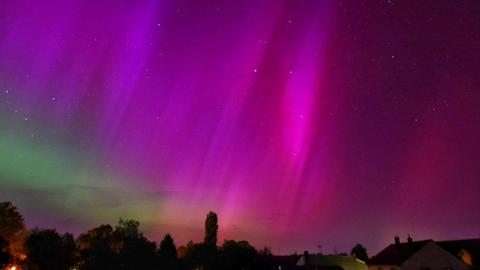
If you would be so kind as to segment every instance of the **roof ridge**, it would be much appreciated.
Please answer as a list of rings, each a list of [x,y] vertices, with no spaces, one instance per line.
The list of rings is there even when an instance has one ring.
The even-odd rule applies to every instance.
[[[454,242],[469,241],[480,241],[480,238],[470,238],[466,239],[462,239],[450,240],[446,240],[434,241],[438,243],[443,242]]]

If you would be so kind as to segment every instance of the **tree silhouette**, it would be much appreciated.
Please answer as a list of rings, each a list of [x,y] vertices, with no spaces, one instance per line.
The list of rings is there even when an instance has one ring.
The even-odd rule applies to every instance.
[[[118,257],[119,269],[131,270],[138,269],[154,269],[156,265],[156,256],[155,251],[157,248],[155,244],[144,237],[139,228],[141,223],[132,219],[120,219],[113,233],[114,239],[114,243],[117,247],[115,251],[118,253]]]
[[[0,202],[0,236],[4,238],[5,240],[10,241],[20,234],[25,231],[24,219],[17,209],[12,203],[8,201],[3,201],[5,202]]]
[[[121,219],[115,229],[114,234],[115,242],[119,247],[118,251],[119,265],[119,269],[127,270],[146,269],[156,269],[156,247],[155,243],[151,242],[143,236],[139,229],[140,222],[133,220],[125,220]]]
[[[367,262],[368,258],[367,250],[366,249],[363,245],[358,243],[358,244],[355,245],[351,251],[351,255],[365,262]]]
[[[8,246],[9,246],[8,242],[2,237],[0,235],[0,269],[3,269],[9,264],[11,260],[11,256],[8,250]]]
[[[143,236],[136,238],[126,238],[122,240],[122,248],[119,253],[119,260],[120,266],[118,269],[130,270],[143,269],[156,269],[157,260],[156,259],[156,247],[155,243],[151,242]]]
[[[218,221],[217,214],[213,212],[208,212],[205,222],[205,232],[204,243],[200,246],[200,250],[202,261],[202,265],[205,270],[216,269],[220,268],[218,266],[219,262],[217,246]]]
[[[12,260],[19,259],[15,257],[18,257],[22,252],[23,254],[22,247],[26,231],[23,217],[18,210],[10,201],[5,201],[0,203],[0,235],[8,244],[7,248],[10,252],[13,257]]]
[[[227,240],[229,241],[225,241],[221,248],[221,269],[228,270],[240,270],[245,269],[252,265],[257,253],[254,247],[250,245],[247,241],[241,241],[237,242],[232,240]]]
[[[207,215],[205,223],[205,234],[204,243],[208,246],[216,246],[217,241],[218,225],[218,221],[217,214],[213,212],[209,212]]]
[[[85,234],[80,235],[78,239],[80,256],[81,258],[80,269],[91,270],[101,269],[122,270],[147,269],[156,269],[156,245],[143,236],[139,229],[140,223],[134,220],[120,220],[114,231],[110,225],[102,225],[96,228],[90,230]]]
[[[72,258],[73,254],[69,254],[70,252],[74,252],[74,250],[68,250],[65,245],[71,243],[65,243],[63,238],[54,230],[49,229],[45,230],[34,229],[25,241],[25,249],[27,253],[27,264],[29,269],[36,270],[48,269],[51,270],[68,270],[73,264]],[[64,238],[69,240],[69,237]]]
[[[125,220],[121,218],[120,219],[117,226],[115,226],[115,233],[122,236],[122,237],[129,238],[137,238],[141,237],[139,229],[140,224],[138,221],[132,220]]]
[[[178,267],[178,263],[176,245],[175,247],[174,241],[170,234],[166,234],[162,241],[160,243],[158,252],[161,266],[162,269],[177,269]]]
[[[100,225],[79,236],[77,240],[79,248],[80,260],[80,269],[85,270],[94,270],[98,269],[113,270],[119,269],[118,265],[118,252],[122,246],[114,239],[113,232],[113,228],[109,225]]]
[[[72,267],[73,266],[78,262],[77,251],[78,250],[76,242],[72,233],[66,233],[62,236],[63,248],[65,262],[68,266]]]
[[[167,233],[163,239],[160,243],[159,250],[160,255],[165,258],[173,259],[177,259],[177,252],[176,247],[174,243],[174,241],[170,234]]]
[[[272,256],[271,248],[266,246],[265,247],[258,251],[258,254],[262,256]]]
[[[193,241],[189,241],[186,247],[185,248],[183,259],[184,266],[188,269],[193,269],[202,268],[204,263],[205,251],[205,244],[201,243],[194,243]]]
[[[72,234],[66,233],[62,236],[55,230],[43,229],[34,229],[23,242],[26,232],[23,218],[15,206],[8,202],[0,202],[0,262],[0,270],[11,264],[21,264],[30,270],[39,270],[43,269],[56,270],[78,269],[83,270],[127,270],[146,269],[189,270],[193,269],[212,270],[216,269],[231,270],[264,269],[262,260],[268,263],[273,257],[269,248],[258,251],[246,241],[225,241],[221,247],[217,247],[218,220],[217,213],[209,212],[206,217],[204,242],[199,243],[190,242],[181,250],[179,259],[174,241],[170,234],[166,234],[157,249],[156,244],[148,240],[139,229],[139,221],[120,219],[114,229],[111,225],[100,225],[82,234],[75,240]],[[22,236],[21,252],[16,255],[9,244],[8,239],[15,239]],[[360,249],[358,244],[351,253],[362,259]],[[366,258],[366,250],[360,245],[363,249]]]

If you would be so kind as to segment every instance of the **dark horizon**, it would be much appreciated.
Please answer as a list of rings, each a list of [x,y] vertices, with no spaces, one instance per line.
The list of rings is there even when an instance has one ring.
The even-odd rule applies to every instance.
[[[427,1],[287,0],[241,1],[152,0],[60,1],[7,0],[0,3],[0,175],[0,200],[13,200],[26,217],[28,227],[51,227],[77,233],[102,223],[115,224],[120,217],[138,220],[148,237],[158,240],[169,231],[179,243],[201,239],[204,214],[212,210],[220,216],[219,239],[248,239],[256,247],[270,245],[275,253],[315,251],[320,243],[325,251],[347,251],[360,242],[375,254],[395,236],[442,240],[480,237],[480,15],[480,1]]]
[[[404,237],[397,234],[393,235],[390,240],[383,244],[379,250],[373,250],[363,243],[352,241],[351,247],[346,250],[338,250],[336,244],[329,250],[322,247],[321,251],[318,245],[316,250],[307,249],[290,251],[286,253],[278,253],[273,250],[271,246],[267,244],[263,246],[254,246],[259,252],[264,248],[269,248],[274,255],[286,256],[296,254],[302,254],[307,251],[311,254],[336,255],[350,255],[352,249],[356,244],[360,244],[365,247],[370,257],[373,256],[391,244],[395,244],[395,238],[399,238],[400,243],[407,243],[410,237],[413,242],[431,240],[436,242],[455,241],[461,240],[480,239],[480,235],[473,237],[450,239],[435,239],[431,238],[419,239],[415,239],[413,235],[409,233]],[[34,230],[38,229],[43,230],[53,230],[57,231],[61,234],[71,234],[76,238],[85,233],[89,230],[104,225],[109,225],[113,227],[120,220],[131,220],[127,217],[119,217],[116,221],[109,223],[95,224],[88,228],[86,228],[82,231],[73,232],[71,231],[60,230],[54,227],[44,227],[32,226],[34,227],[27,226],[27,230]],[[163,237],[167,234],[172,235],[173,239],[176,237],[166,230],[158,239],[150,236],[142,230],[144,226],[140,223],[139,225],[140,232],[144,234],[147,239],[156,243],[160,243]],[[177,248],[184,247],[191,241],[195,243],[201,243],[203,240],[204,229],[202,226],[202,232],[198,236],[183,243],[176,241]],[[248,238],[241,239],[234,238],[228,239],[220,239],[219,246],[225,241],[229,240],[240,241],[247,241],[252,244],[255,242]],[[27,225],[28,223],[28,217],[23,216]],[[219,227],[222,220],[219,216]],[[221,229],[218,234],[222,235]],[[23,212],[19,208],[20,213]],[[200,227],[204,224],[199,224]],[[16,206],[14,202],[11,203]],[[204,212],[203,216],[205,216]]]

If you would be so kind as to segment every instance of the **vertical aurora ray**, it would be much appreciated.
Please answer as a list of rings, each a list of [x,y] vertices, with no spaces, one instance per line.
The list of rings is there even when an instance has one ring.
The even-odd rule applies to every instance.
[[[270,244],[278,252],[313,250],[320,242],[325,248],[346,251],[358,240],[378,250],[394,231],[404,233],[431,223],[439,214],[437,207],[455,184],[457,171],[462,171],[467,189],[479,190],[474,178],[480,174],[471,160],[478,159],[477,125],[458,124],[453,131],[444,126],[461,122],[475,123],[478,119],[478,80],[474,74],[477,55],[472,53],[478,41],[475,37],[445,30],[454,16],[470,18],[466,7],[442,6],[432,11],[419,4],[412,7],[400,4],[372,3],[361,5],[356,1],[148,1],[7,1],[0,3],[0,199],[10,199],[20,206],[30,226],[48,226],[79,232],[99,223],[114,222],[120,217],[138,218],[149,236],[157,240],[167,231],[172,233],[178,243],[201,239],[203,218],[210,209],[219,214],[221,238],[247,239],[259,247]],[[465,210],[457,216],[468,220],[460,232],[450,233],[446,227],[438,226],[433,233],[421,228],[418,237],[471,235],[478,223],[478,199],[469,190],[454,204]],[[419,202],[432,212],[425,219],[415,211],[402,207],[406,196],[412,196],[409,209]],[[478,23],[465,18],[463,27],[473,30]],[[415,226],[400,221],[415,214]],[[422,197],[429,189],[439,191],[441,195]],[[415,22],[416,30],[411,32],[404,17]],[[464,136],[470,150],[454,136]],[[445,157],[430,160],[421,153]],[[427,13],[433,21],[422,21]],[[460,40],[466,45],[459,50]]]

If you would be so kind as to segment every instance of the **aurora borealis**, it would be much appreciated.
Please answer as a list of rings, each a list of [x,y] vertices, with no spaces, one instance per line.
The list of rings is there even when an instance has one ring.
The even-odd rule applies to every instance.
[[[178,244],[202,238],[204,218],[209,209],[219,213],[220,239],[246,239],[258,247],[266,245],[281,253],[316,249],[320,243],[324,252],[347,251],[358,241],[374,252],[391,242],[395,233],[404,237],[409,233],[416,239],[441,239],[480,237],[480,4],[476,1],[248,1],[145,0],[69,1],[4,0],[0,4],[0,199],[12,200],[25,216],[28,226],[52,227],[77,233],[102,223],[114,223],[121,217],[138,219],[147,235],[157,240],[170,231]]]

